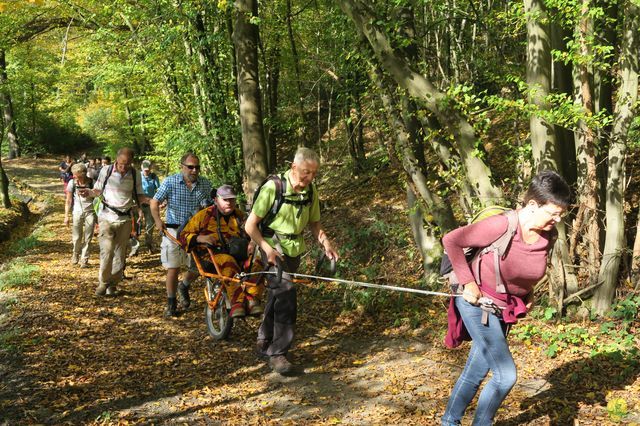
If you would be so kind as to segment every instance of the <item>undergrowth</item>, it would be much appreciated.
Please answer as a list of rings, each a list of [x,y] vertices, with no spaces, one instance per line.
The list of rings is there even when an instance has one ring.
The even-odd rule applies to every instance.
[[[7,264],[3,271],[0,272],[0,291],[8,288],[24,286],[33,284],[39,280],[40,271],[38,266],[32,265],[27,263],[22,260],[18,259]]]
[[[34,230],[31,234],[25,237],[15,241],[10,245],[9,250],[10,254],[15,255],[22,255],[32,249],[36,248],[40,243],[42,239],[49,238],[53,238],[53,232],[43,227],[39,227]]]
[[[587,326],[574,323],[551,323],[554,312],[550,308],[534,310],[534,318],[541,320],[537,322],[517,325],[511,332],[513,336],[528,345],[540,342],[546,344],[545,354],[552,358],[564,351],[572,353],[581,353],[588,352],[592,357],[596,354],[620,352],[636,356],[640,355],[636,341],[636,335],[639,324],[637,317],[640,309],[640,295],[633,295],[614,303],[608,317],[598,323],[590,322]]]

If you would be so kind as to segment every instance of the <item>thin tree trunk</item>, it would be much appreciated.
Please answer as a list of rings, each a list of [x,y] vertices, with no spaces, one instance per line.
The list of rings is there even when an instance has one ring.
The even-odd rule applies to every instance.
[[[595,292],[593,306],[596,313],[601,315],[608,311],[613,301],[618,280],[618,275],[621,256],[624,248],[624,192],[625,184],[624,163],[626,155],[629,128],[634,118],[634,106],[638,99],[639,55],[640,44],[638,37],[640,30],[640,7],[631,1],[627,1],[624,16],[624,34],[622,42],[620,67],[621,81],[617,95],[615,120],[613,126],[608,158],[608,171],[606,209],[606,232],[605,243],[600,270],[598,276],[598,283],[602,282]]]
[[[2,165],[2,157],[0,154],[0,194],[2,197],[2,203],[3,207],[8,209],[12,207],[11,201],[9,195],[9,180]],[[4,133],[5,129],[4,116],[0,121],[0,153],[2,148],[2,143],[4,140]]]
[[[472,125],[451,107],[443,106],[445,94],[437,90],[429,80],[412,69],[406,59],[394,50],[387,35],[380,30],[375,23],[378,19],[358,0],[338,0],[340,6],[353,22],[360,34],[366,37],[374,51],[381,65],[408,94],[421,102],[431,111],[453,136],[465,168],[465,175],[475,190],[481,204],[485,205],[501,203],[502,191],[491,182],[491,171],[481,158],[476,155],[476,148],[478,140]]]
[[[587,255],[586,266],[589,273],[589,285],[595,284],[597,280],[600,259],[599,234],[599,224],[597,211],[598,203],[598,185],[595,146],[595,133],[585,121],[580,120],[576,147],[579,169],[578,176],[579,206],[571,237],[570,249],[573,258],[577,247],[578,236],[581,236]],[[594,115],[591,80],[591,75],[587,63],[580,63],[578,67],[578,98],[582,103],[584,112],[587,116]],[[577,28],[577,38],[582,58],[588,58],[590,54],[588,39],[592,29],[592,23],[589,13],[589,0],[582,0],[581,15]]]
[[[0,93],[3,113],[3,117],[8,141],[8,152],[7,159],[13,159],[20,156],[20,147],[18,143],[17,126],[14,117],[14,111],[11,96],[8,85],[8,79],[6,65],[6,51],[0,48]]]
[[[383,79],[382,71],[379,69],[372,70],[372,77],[378,87],[380,93],[380,97],[387,114],[389,125],[393,132],[396,141],[395,151],[400,158],[402,164],[408,178],[418,194],[423,201],[426,208],[431,210],[422,213],[432,215],[434,221],[440,229],[443,234],[448,231],[455,228],[457,225],[450,205],[445,202],[436,194],[432,193],[428,187],[427,178],[424,173],[420,168],[413,152],[412,143],[403,121],[394,104],[390,91]]]
[[[551,89],[551,45],[548,24],[548,17],[542,0],[524,0],[525,12],[527,19],[527,81],[529,92],[529,102],[534,105],[542,112],[549,110],[550,106],[546,99]],[[555,170],[562,173],[553,126],[544,119],[542,114],[531,114],[530,119],[530,129],[534,170],[538,171],[548,169]]]
[[[242,133],[242,142],[245,171],[245,194],[252,194],[267,175],[267,154],[262,117],[258,62],[258,27],[249,20],[258,16],[258,7],[257,0],[235,0],[236,22],[233,36],[237,57],[240,118]]]
[[[287,0],[286,3],[287,13],[286,18],[287,26],[287,30],[294,67],[297,92],[298,108],[298,112],[300,116],[300,127],[298,131],[298,136],[302,139],[302,144],[306,146],[308,144],[307,139],[308,139],[305,131],[306,125],[303,94],[302,79],[299,62],[299,58],[293,30],[292,19],[292,11],[291,0]]]

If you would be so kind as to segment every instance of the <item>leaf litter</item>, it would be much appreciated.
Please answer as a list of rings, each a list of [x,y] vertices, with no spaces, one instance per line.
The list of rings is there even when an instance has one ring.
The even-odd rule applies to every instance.
[[[39,267],[43,274],[37,284],[9,290],[15,300],[0,324],[1,337],[13,330],[10,346],[1,340],[0,422],[11,424],[203,424],[257,425],[342,424],[438,424],[454,382],[463,366],[468,347],[449,352],[443,348],[444,302],[436,300],[423,300],[418,308],[429,314],[415,327],[392,324],[389,318],[399,311],[385,303],[376,310],[343,310],[344,288],[329,284],[318,288],[301,287],[297,340],[291,355],[305,367],[305,373],[296,377],[282,377],[270,372],[264,362],[256,359],[253,352],[258,320],[237,321],[229,341],[215,342],[208,336],[203,318],[202,282],[195,282],[193,307],[174,321],[162,318],[164,303],[164,274],[157,254],[142,254],[129,259],[121,295],[110,299],[93,297],[97,276],[97,243],[93,244],[88,270],[69,265],[70,241],[69,229],[62,226],[62,199],[56,198],[53,210],[41,220],[49,231],[22,259]],[[640,385],[637,362],[605,355],[587,356],[583,353],[566,351],[555,358],[547,358],[540,345],[512,340],[512,349],[519,368],[519,382],[498,412],[497,425],[638,424]],[[382,173],[357,195],[364,200],[371,195],[362,192],[388,187],[397,176]],[[339,212],[329,215],[328,228],[341,239],[341,220],[356,227],[355,219]],[[10,174],[47,166],[55,171],[55,159],[34,164],[9,163]],[[397,280],[402,273],[416,281],[414,265],[397,264],[384,273]],[[390,194],[379,194],[381,213],[397,218]],[[402,260],[402,255],[390,249],[384,256]],[[416,302],[405,298],[401,310]],[[625,409],[625,413],[610,416],[610,411]],[[47,176],[46,170],[37,170],[39,176]],[[55,188],[54,178],[47,187]]]

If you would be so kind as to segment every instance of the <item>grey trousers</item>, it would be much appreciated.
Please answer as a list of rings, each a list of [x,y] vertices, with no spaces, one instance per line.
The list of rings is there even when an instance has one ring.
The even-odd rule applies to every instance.
[[[147,248],[154,248],[154,233],[155,223],[151,211],[149,204],[143,204],[142,209],[144,217],[145,229],[145,244]]]
[[[93,235],[96,218],[95,214],[92,210],[91,212],[74,212],[72,218],[72,233],[73,255],[79,259],[81,263],[87,263],[89,247]]]
[[[284,355],[288,352],[292,344],[294,337],[297,312],[297,295],[295,286],[291,281],[292,277],[285,272],[296,273],[300,264],[300,257],[289,257],[284,255],[282,280],[278,281],[274,275],[268,275],[267,282],[267,300],[262,323],[258,331],[258,340],[270,342],[264,353],[269,356]]]
[[[100,285],[105,285],[109,287],[114,287],[122,278],[125,265],[125,261],[131,229],[131,220],[129,219],[123,221],[111,222],[99,218],[99,232],[100,260],[99,281]]]

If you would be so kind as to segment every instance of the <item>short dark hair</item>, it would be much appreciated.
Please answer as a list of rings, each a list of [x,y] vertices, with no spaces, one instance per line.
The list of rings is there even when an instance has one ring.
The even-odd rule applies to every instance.
[[[105,160],[110,163],[111,162],[111,158],[108,156],[106,156],[101,159]]]
[[[183,164],[188,158],[192,157],[198,160],[199,162],[199,157],[194,153],[190,151],[190,152],[185,153],[181,158],[180,160],[180,164]]]
[[[555,172],[550,170],[544,170],[539,173],[533,178],[525,195],[525,204],[532,200],[541,205],[552,203],[557,205],[566,209],[571,204],[571,190],[568,184],[562,176]]]

